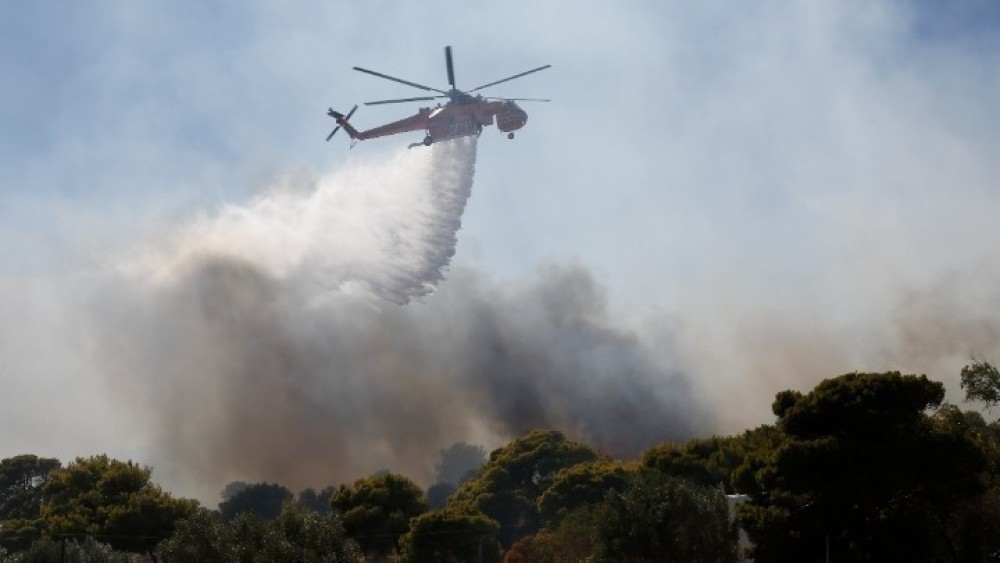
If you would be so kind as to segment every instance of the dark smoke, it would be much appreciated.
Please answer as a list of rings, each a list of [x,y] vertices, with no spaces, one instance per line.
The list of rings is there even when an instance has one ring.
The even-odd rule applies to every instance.
[[[474,273],[456,273],[427,304],[375,307],[370,300],[336,295],[321,305],[294,285],[269,276],[246,262],[216,256],[199,261],[169,287],[143,294],[116,322],[115,339],[109,339],[102,356],[116,358],[115,379],[141,405],[158,449],[156,471],[191,488],[217,492],[228,480],[272,480],[291,486],[336,484],[386,467],[429,482],[438,450],[457,441],[506,440],[535,427],[556,427],[601,449],[627,456],[663,439],[687,437],[708,421],[683,376],[655,363],[635,335],[617,327],[607,310],[603,290],[581,267],[548,267],[522,288],[498,288]]]
[[[440,449],[458,441],[496,446],[532,428],[558,428],[609,453],[630,456],[661,440],[687,437],[710,422],[685,378],[662,359],[670,335],[653,349],[610,317],[603,290],[581,266],[549,266],[521,287],[499,287],[475,272],[454,272],[441,283],[454,251],[463,209],[471,188],[475,143],[438,146],[430,159],[410,155],[382,164],[366,165],[339,178],[318,180],[311,189],[271,194],[191,226],[120,280],[120,286],[98,305],[101,312],[118,311],[101,328],[97,357],[123,398],[139,406],[156,449],[152,463],[165,482],[209,500],[228,480],[274,481],[293,487],[334,485],[386,468],[429,484]],[[423,302],[405,302],[438,291]]]

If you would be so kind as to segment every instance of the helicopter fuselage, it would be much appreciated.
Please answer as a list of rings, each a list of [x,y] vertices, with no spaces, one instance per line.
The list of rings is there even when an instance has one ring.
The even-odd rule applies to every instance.
[[[469,100],[460,100],[436,107],[421,108],[415,115],[365,131],[358,131],[345,119],[338,119],[338,124],[342,126],[353,139],[364,140],[411,131],[426,131],[426,136],[421,144],[428,145],[437,142],[461,137],[481,134],[483,127],[495,124],[499,130],[509,133],[523,127],[527,120],[527,113],[512,101],[488,101],[478,96]]]

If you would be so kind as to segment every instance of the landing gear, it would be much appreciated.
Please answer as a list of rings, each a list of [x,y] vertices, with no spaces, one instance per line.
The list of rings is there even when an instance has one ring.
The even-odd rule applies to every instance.
[[[508,139],[512,139],[514,138],[514,134],[513,132],[509,132],[507,136]]]

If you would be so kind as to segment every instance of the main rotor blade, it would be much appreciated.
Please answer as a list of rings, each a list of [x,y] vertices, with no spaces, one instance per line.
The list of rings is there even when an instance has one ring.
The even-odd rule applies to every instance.
[[[474,92],[482,89],[525,76],[526,75],[543,70],[551,67],[551,65],[545,65],[513,76],[512,76],[493,82],[474,88],[468,91],[468,93]]]
[[[366,107],[367,106],[407,102],[428,100],[432,100],[440,98],[445,96],[434,97],[426,96],[424,97],[416,97],[401,99],[384,100],[369,102],[365,102]]]
[[[380,100],[376,102],[365,102],[365,106],[375,106],[383,104],[400,104],[404,102],[418,102],[422,100],[435,100],[439,98],[443,98],[446,96],[420,96],[415,98],[401,98],[397,100]]]
[[[450,45],[445,47],[446,64],[447,68],[448,80],[450,88],[454,90],[456,88],[454,74],[452,57]]]
[[[353,67],[354,70],[362,72],[400,83],[424,90],[438,92],[442,94],[447,94],[447,92],[438,89],[415,83],[394,77],[374,71],[358,67]]]
[[[492,97],[488,97],[484,99],[490,100],[513,101],[521,101],[544,102],[550,102],[553,100],[548,99],[526,98],[510,98]]]

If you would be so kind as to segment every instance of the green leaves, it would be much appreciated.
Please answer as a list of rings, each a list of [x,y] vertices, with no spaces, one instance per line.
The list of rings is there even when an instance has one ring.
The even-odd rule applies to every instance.
[[[985,403],[988,408],[1000,404],[1000,371],[990,363],[986,362],[973,361],[972,363],[962,368],[960,376],[961,380],[961,387],[966,391],[966,401],[977,401]]]
[[[535,430],[491,453],[489,461],[482,467],[477,475],[464,483],[449,500],[448,507],[468,512],[481,512],[501,524],[500,543],[507,548],[518,538],[535,533],[541,525],[541,518],[537,506],[538,499],[553,482],[560,471],[581,463],[598,459],[598,452],[587,445],[570,441],[560,432],[552,430]]]
[[[849,374],[823,381],[809,392],[781,391],[772,402],[777,421],[733,436],[715,436],[661,444],[645,450],[639,463],[612,460],[554,430],[535,430],[490,453],[489,461],[455,491],[447,482],[431,488],[444,508],[428,512],[428,499],[417,485],[401,475],[378,474],[335,489],[305,490],[294,504],[289,490],[277,484],[230,483],[218,515],[199,509],[190,501],[175,499],[152,483],[150,468],[101,456],[79,459],[61,469],[58,461],[24,455],[0,461],[0,508],[4,509],[3,534],[29,538],[23,545],[1,540],[3,548],[50,558],[61,536],[92,536],[73,549],[149,551],[162,539],[157,552],[171,562],[358,561],[365,557],[404,562],[470,560],[553,563],[566,560],[659,561],[730,561],[735,549],[724,490],[749,494],[750,501],[735,508],[736,518],[753,541],[756,561],[821,561],[828,546],[832,560],[987,560],[1000,546],[1000,424],[943,402],[944,386],[920,376],[889,372]],[[973,363],[961,372],[967,393],[989,404],[1000,392],[997,370],[987,363]],[[481,460],[481,449],[458,443],[442,453],[438,473],[454,477]],[[334,511],[318,514],[327,499]]]
[[[243,513],[250,513],[265,519],[274,519],[281,513],[283,506],[291,501],[293,495],[290,490],[280,485],[272,483],[257,483],[255,484],[235,487],[236,491],[219,505],[219,511],[224,519],[231,520]]]
[[[311,563],[330,562],[361,562],[363,557],[358,545],[346,536],[340,517],[332,514],[319,514],[314,511],[288,504],[275,519],[266,520],[249,513],[242,513],[229,523],[205,510],[201,510],[178,522],[176,532],[159,546],[157,553],[165,560],[175,563],[243,563],[281,561],[298,561]]]
[[[705,487],[722,486],[728,491],[733,491],[732,474],[743,461],[747,453],[746,436],[720,437],[714,436],[709,438],[695,439],[679,444],[668,442],[653,447],[645,451],[642,456],[642,465],[655,469],[662,473],[686,478]]]
[[[646,470],[635,472],[626,489],[609,493],[597,524],[599,543],[598,553],[601,558],[612,561],[703,562],[729,562],[735,560],[736,532],[730,521],[726,498],[721,489],[702,487],[688,480]]]
[[[388,473],[360,479],[351,487],[342,486],[333,494],[331,505],[342,514],[345,529],[350,537],[355,538],[366,552],[387,555],[397,548],[399,538],[409,530],[410,519],[427,511],[429,507],[423,491],[409,479],[400,475]]]
[[[852,373],[823,381],[807,394],[791,391],[779,392],[773,405],[780,439],[769,444],[757,457],[754,476],[760,488],[751,502],[737,510],[739,521],[755,544],[754,555],[758,560],[777,561],[816,560],[828,543],[834,560],[933,560],[938,552],[958,543],[944,535],[957,532],[947,515],[982,492],[981,477],[987,466],[984,450],[965,429],[964,418],[945,407],[932,417],[927,410],[942,406],[944,386],[923,376],[889,373]],[[736,473],[741,482],[748,478],[752,457]]]
[[[90,535],[104,539],[116,549],[131,551],[147,551],[172,532],[176,521],[194,512],[197,504],[192,501],[174,498],[150,481],[151,470],[129,461],[123,462],[101,455],[88,458],[78,458],[63,469],[53,470],[42,490],[46,498],[40,512],[49,534]]]
[[[0,460],[0,521],[11,519],[32,519],[38,517],[41,497],[41,488],[47,480],[50,472],[60,466],[59,460],[50,458],[40,458],[34,455],[21,455]]]
[[[401,545],[408,561],[412,563],[429,563],[439,561],[476,561],[482,555],[482,561],[499,561],[500,547],[496,539],[499,529],[499,523],[478,512],[468,512],[453,508],[444,509],[428,512],[411,520],[411,530],[402,538]]]
[[[635,466],[616,461],[602,459],[578,464],[565,468],[558,473],[550,486],[542,493],[536,504],[546,527],[554,527],[560,520],[579,508],[587,505],[600,504],[610,490],[624,490],[629,482],[630,474],[635,471]]]
[[[873,432],[890,432],[895,430],[885,424],[908,425],[916,424],[926,410],[940,405],[944,397],[944,386],[939,382],[932,382],[924,375],[902,375],[898,372],[881,373],[853,373],[822,381],[813,391],[806,395],[786,391],[778,394],[775,405],[782,404],[778,423],[787,434],[804,439],[831,434],[863,435]]]
[[[50,458],[40,458],[34,455],[21,455],[0,460],[0,547],[17,548],[26,547],[32,539],[40,537],[45,525],[40,516],[40,508],[43,497],[42,489],[48,479],[50,472],[60,466],[60,461]]]

